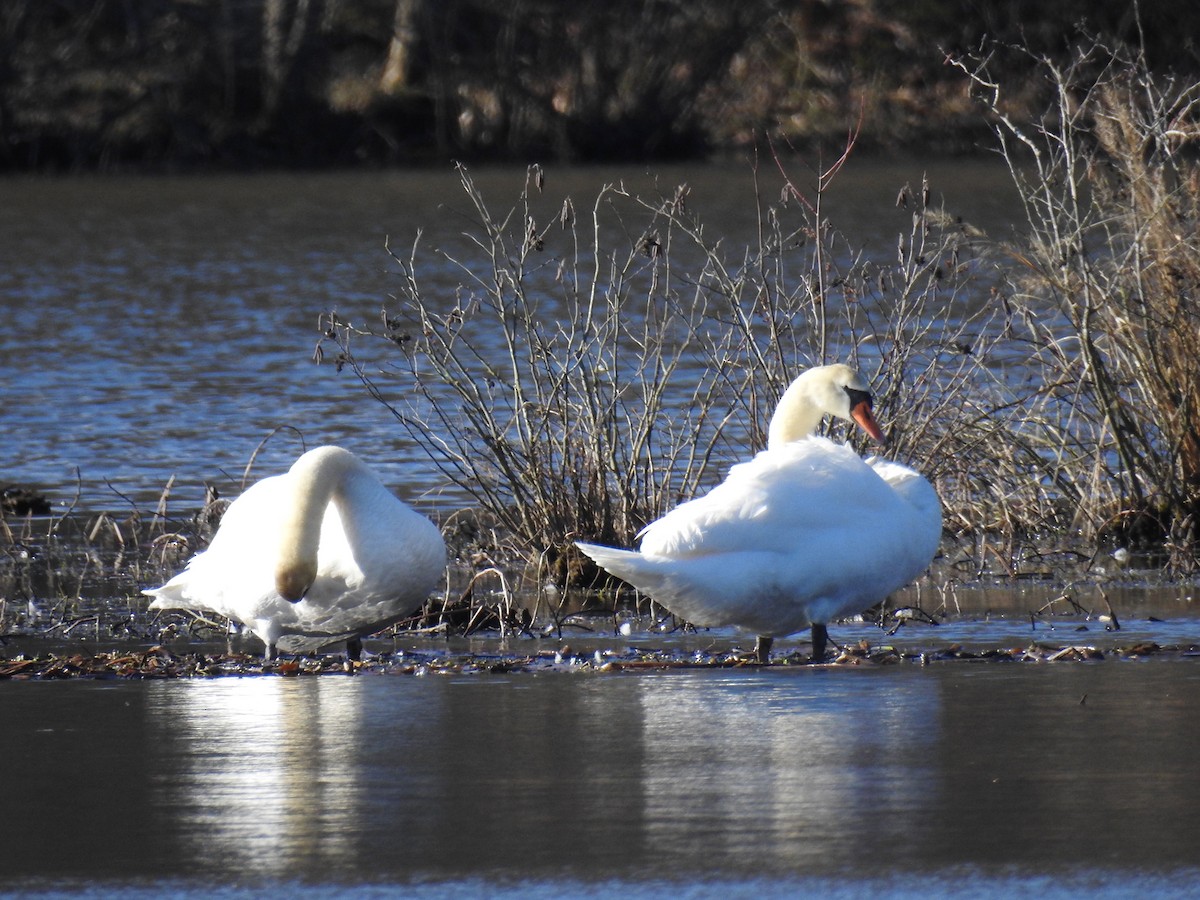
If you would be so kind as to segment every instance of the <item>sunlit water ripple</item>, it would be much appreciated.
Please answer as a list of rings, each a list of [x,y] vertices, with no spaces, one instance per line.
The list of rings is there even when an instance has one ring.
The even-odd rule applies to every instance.
[[[210,480],[227,496],[238,492],[242,471],[262,439],[281,425],[299,429],[308,443],[337,442],[361,454],[407,497],[452,510],[463,504],[382,407],[368,398],[352,375],[312,363],[320,313],[332,309],[360,324],[374,321],[399,286],[397,267],[384,250],[385,239],[406,260],[419,233],[416,268],[426,297],[451,309],[466,278],[440,251],[476,268],[487,261],[466,237],[473,216],[454,172],[432,172],[179,178],[17,179],[0,182],[0,294],[7,322],[0,336],[5,365],[0,425],[9,437],[0,447],[1,479],[41,487],[61,506],[74,497],[77,473],[83,508],[120,508],[128,500],[151,509],[172,475],[176,505],[196,505]],[[911,229],[911,212],[894,207],[897,188],[930,173],[950,205],[1000,234],[1009,229],[1013,208],[1003,169],[989,163],[863,163],[830,194],[825,210],[853,243],[881,256],[894,257],[897,234]],[[554,222],[566,196],[573,197],[586,237],[590,209],[604,184],[622,183],[643,196],[671,195],[677,183],[689,184],[688,203],[737,265],[748,246],[757,246],[759,210],[750,166],[548,171],[545,192],[533,198],[541,222]],[[516,205],[526,182],[524,169],[474,172],[479,187],[498,217]],[[289,431],[269,442],[252,477],[281,470],[298,454],[299,440]],[[557,227],[548,232],[542,278],[554,280],[555,262],[571,251]],[[778,203],[779,176],[760,174],[762,203]],[[614,224],[609,238],[615,250],[638,238]],[[394,399],[407,402],[401,384]]]
[[[748,896],[757,891],[800,891],[842,896],[1000,896],[1012,892],[1189,895],[1200,839],[1186,823],[1199,798],[1189,712],[1200,699],[1200,672],[1193,665],[1154,659],[1143,663],[889,666],[861,669],[698,670],[627,674],[268,677],[187,681],[0,683],[0,755],[10,773],[5,801],[21,814],[0,817],[7,891],[77,897],[112,891],[139,897],[153,890],[188,896],[244,896],[258,890],[303,896],[601,896]]]

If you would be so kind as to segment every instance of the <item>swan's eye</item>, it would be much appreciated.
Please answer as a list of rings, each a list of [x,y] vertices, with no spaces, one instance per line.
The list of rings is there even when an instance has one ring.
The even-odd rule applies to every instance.
[[[872,408],[873,404],[871,396],[869,392],[852,388],[847,386],[845,389],[849,397],[851,410],[855,408],[861,403],[866,403],[868,408]]]

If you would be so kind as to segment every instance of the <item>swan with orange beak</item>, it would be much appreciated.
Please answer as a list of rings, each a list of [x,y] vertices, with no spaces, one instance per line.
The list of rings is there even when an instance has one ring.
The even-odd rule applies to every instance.
[[[814,662],[823,660],[828,638],[827,623],[866,610],[922,574],[937,551],[942,533],[941,504],[930,482],[907,466],[875,458],[864,460],[848,446],[814,434],[826,414],[854,422],[877,443],[886,441],[874,416],[868,383],[849,366],[838,364],[805,370],[785,391],[770,422],[767,448],[746,462],[733,466],[725,480],[706,494],[682,504],[641,530],[639,551],[582,543],[576,545],[610,574],[634,586],[674,614],[697,626],[718,627],[733,626],[755,634],[758,660],[767,663],[773,639],[811,627]]]

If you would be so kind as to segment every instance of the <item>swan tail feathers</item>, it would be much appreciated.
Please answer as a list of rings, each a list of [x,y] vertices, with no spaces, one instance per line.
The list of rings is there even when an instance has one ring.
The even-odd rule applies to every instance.
[[[144,589],[140,593],[153,599],[147,607],[151,610],[196,610],[206,607],[202,602],[197,602],[196,593],[196,564],[201,555],[193,559],[189,567],[158,587]]]
[[[181,586],[169,582],[161,587],[150,589],[144,589],[141,594],[154,598],[149,605],[150,610],[170,610],[186,608],[188,604],[184,601]]]
[[[654,564],[638,551],[628,550],[581,542],[576,542],[577,547],[608,573],[630,584],[644,593],[650,593],[657,586],[658,572]]]

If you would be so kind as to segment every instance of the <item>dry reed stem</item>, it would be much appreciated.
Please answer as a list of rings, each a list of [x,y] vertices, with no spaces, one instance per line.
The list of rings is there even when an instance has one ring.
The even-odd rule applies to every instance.
[[[716,482],[730,465],[764,445],[766,420],[790,379],[809,365],[844,359],[861,368],[876,388],[878,416],[890,426],[890,455],[919,464],[941,491],[951,529],[1006,534],[1011,557],[1019,537],[1072,520],[1083,492],[1070,469],[1089,459],[1072,404],[1075,379],[1041,377],[1064,352],[1049,322],[1005,291],[994,242],[935,205],[929,184],[900,193],[913,215],[892,262],[857,249],[826,220],[813,217],[829,179],[818,173],[812,199],[797,203],[796,179],[789,178],[777,204],[754,194],[761,225],[759,242],[738,252],[691,212],[687,186],[656,196],[635,196],[618,184],[603,185],[585,218],[573,200],[557,222],[538,227],[530,202],[535,176],[511,211],[495,215],[465,169],[459,169],[478,259],[443,257],[461,272],[462,284],[452,302],[424,296],[418,238],[407,257],[390,250],[404,288],[375,324],[357,324],[332,311],[322,320],[322,342],[334,345],[339,368],[350,368],[453,484],[475,499],[509,535],[514,550],[550,561],[560,584],[578,573],[564,549],[575,537],[629,545],[643,525]],[[1030,383],[1012,383],[1010,371],[1033,362]]]
[[[1200,507],[1200,378],[1196,378],[1196,360],[1200,358],[1200,310],[1194,301],[1200,288],[1200,173],[1193,148],[1200,139],[1200,85],[1152,73],[1139,54],[1112,50],[1096,42],[1062,66],[1044,58],[1037,63],[1054,91],[1044,118],[1033,125],[1014,121],[1004,113],[1004,87],[988,77],[986,61],[959,61],[994,116],[1000,146],[1025,205],[1029,237],[1013,254],[1025,264],[1011,281],[1021,303],[1060,323],[1054,344],[1043,339],[1045,380],[1072,385],[1071,419],[1045,424],[1078,438],[1055,483],[1078,507],[1073,523],[1087,535],[1111,534],[1118,541],[1152,540],[1167,550],[1172,567],[1190,569],[1196,565],[1196,514]]]

